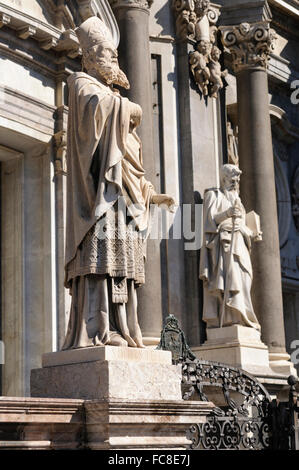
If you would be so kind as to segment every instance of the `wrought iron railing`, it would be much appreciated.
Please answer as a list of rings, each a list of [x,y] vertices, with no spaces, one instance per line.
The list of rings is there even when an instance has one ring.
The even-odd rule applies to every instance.
[[[288,382],[290,387],[288,401],[284,402],[272,400],[267,390],[257,379],[241,369],[228,365],[197,359],[187,344],[184,333],[180,328],[177,319],[171,314],[166,320],[165,325],[161,333],[161,340],[158,349],[171,350],[174,363],[182,363],[182,396],[184,400],[193,400],[212,401],[216,405],[207,418],[206,422],[192,425],[187,431],[187,436],[191,443],[190,448],[196,450],[214,450],[229,449],[252,450],[283,449],[299,449],[299,437],[297,379],[293,376],[289,377]]]

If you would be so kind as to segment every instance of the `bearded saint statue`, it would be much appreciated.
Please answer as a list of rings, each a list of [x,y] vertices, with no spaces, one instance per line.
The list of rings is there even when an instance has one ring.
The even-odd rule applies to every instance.
[[[69,93],[68,141],[67,152],[67,216],[66,237],[65,284],[70,290],[72,301],[68,328],[63,349],[108,345],[144,348],[137,313],[137,288],[145,282],[144,268],[146,241],[150,226],[150,204],[166,205],[171,211],[174,201],[171,197],[156,193],[151,183],[146,180],[142,159],[141,142],[135,130],[140,123],[142,115],[140,106],[122,97],[112,84],[129,89],[127,77],[119,68],[116,48],[109,30],[98,17],[90,17],[76,31],[83,54],[83,66],[86,71],[72,74],[68,79]],[[124,205],[125,211],[120,209]]]
[[[200,277],[203,281],[204,293],[203,319],[206,323],[208,328],[224,327],[236,324],[254,328],[260,331],[260,326],[254,311],[251,298],[252,272],[252,266],[250,257],[251,241],[261,241],[261,233],[257,224],[252,230],[248,225],[245,209],[239,197],[239,186],[241,171],[236,165],[226,164],[221,167],[220,184],[220,189],[210,189],[205,192],[203,211],[203,227],[204,235],[200,258]],[[253,210],[250,215],[254,214]]]

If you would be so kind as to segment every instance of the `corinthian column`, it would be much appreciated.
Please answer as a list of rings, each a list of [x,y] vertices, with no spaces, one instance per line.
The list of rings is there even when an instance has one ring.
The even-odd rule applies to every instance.
[[[260,22],[253,24],[243,23],[238,26],[222,27],[222,42],[232,55],[233,65],[237,80],[238,120],[239,138],[239,164],[242,171],[241,197],[245,205],[247,212],[253,210],[260,215],[264,241],[253,244],[252,252],[253,270],[253,280],[252,295],[254,307],[262,328],[262,339],[268,345],[270,357],[270,365],[275,371],[288,373],[290,369],[289,357],[286,353],[283,313],[278,225],[276,201],[275,181],[269,106],[267,71],[267,62],[275,37],[275,33],[269,26],[269,22]]]
[[[159,180],[155,166],[154,151],[152,107],[152,94],[151,61],[149,42],[149,9],[154,0],[109,0],[111,6],[116,17],[120,31],[119,62],[130,82],[130,88],[126,94],[129,99],[142,107],[143,113],[142,123],[139,129],[139,133],[142,143],[144,165],[147,179],[154,183],[156,190],[159,191]],[[139,309],[139,317],[145,344],[153,344],[158,342],[160,335],[162,324],[161,276],[160,245],[159,240],[149,240],[147,251],[146,274],[146,285],[138,291]]]

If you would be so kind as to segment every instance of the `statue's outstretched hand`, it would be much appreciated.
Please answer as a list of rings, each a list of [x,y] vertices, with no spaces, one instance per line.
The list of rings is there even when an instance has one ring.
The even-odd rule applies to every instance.
[[[176,205],[174,198],[166,194],[156,194],[152,196],[152,198],[151,202],[160,206],[165,205],[170,212],[174,213],[175,209],[175,203]]]

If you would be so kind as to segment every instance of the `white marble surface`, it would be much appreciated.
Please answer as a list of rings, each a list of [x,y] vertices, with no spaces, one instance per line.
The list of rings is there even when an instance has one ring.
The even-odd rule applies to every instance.
[[[44,354],[42,358],[42,366],[44,367],[97,361],[121,361],[149,363],[164,364],[172,365],[171,352],[158,350],[134,348],[110,346],[101,347],[97,347],[92,347],[76,349],[70,349],[68,350]]]
[[[273,371],[271,371],[269,363],[269,355],[267,346],[260,340],[260,333],[256,330],[252,328],[238,325],[234,325],[230,327],[212,328],[207,330],[208,337],[206,342],[201,347],[191,348],[198,358],[222,363],[231,365],[235,367],[239,367],[250,373],[262,373],[266,375],[273,375]]]
[[[39,100],[50,105],[55,105],[55,84],[54,80],[48,77],[47,78],[37,72],[33,73],[30,69],[19,64],[5,59],[0,56],[0,62],[1,76],[0,85],[9,87],[17,90],[27,95],[34,97],[35,100]]]
[[[177,366],[159,363],[109,360],[110,361],[97,361],[47,367],[31,370],[31,396],[35,397],[72,398],[91,400],[103,399],[146,400],[181,400],[181,366]]]

